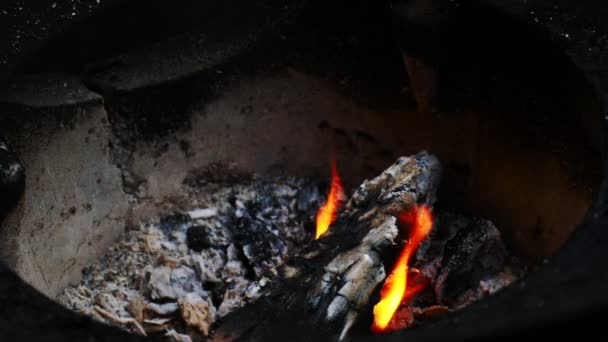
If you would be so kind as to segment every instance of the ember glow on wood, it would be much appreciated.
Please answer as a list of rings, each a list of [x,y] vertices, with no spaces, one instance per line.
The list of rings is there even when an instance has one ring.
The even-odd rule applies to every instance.
[[[331,341],[345,340],[353,331],[360,331],[356,327],[363,315],[371,314],[373,305],[372,296],[385,280],[384,256],[399,254],[401,247],[399,243],[404,239],[399,236],[398,220],[400,213],[409,211],[423,204],[430,207],[434,204],[441,175],[441,164],[435,156],[423,151],[413,156],[400,158],[375,178],[363,181],[341,210],[338,217],[321,239],[308,242],[276,268],[266,275],[270,281],[258,300],[224,317],[215,330],[211,340],[216,342],[286,340],[310,341],[314,340]]]
[[[165,335],[169,340],[182,342],[204,340],[220,342],[283,340],[317,340],[340,341],[369,329],[368,315],[375,314],[373,332],[391,332],[424,324],[494,293],[521,276],[516,268],[510,269],[509,254],[503,245],[499,230],[489,221],[431,209],[435,204],[442,171],[440,160],[423,150],[414,156],[402,157],[375,178],[363,181],[346,203],[336,165],[332,162],[332,184],[325,205],[317,181],[288,177],[243,179],[227,182],[201,182],[191,189],[192,205],[170,215],[144,220],[101,260],[87,268],[81,285],[65,289],[59,300],[70,308],[139,335]],[[331,205],[329,228],[320,239],[313,240],[310,224],[319,214],[318,210]],[[380,288],[381,300],[377,303],[375,295]],[[395,266],[392,256],[398,256]]]
[[[433,221],[430,208],[422,205],[400,215],[401,222],[411,227],[410,238],[401,253],[393,270],[387,279],[382,289],[380,302],[374,306],[374,321],[372,327],[373,332],[383,332],[387,327],[406,294],[408,275],[408,264],[411,257],[421,243],[430,232],[433,225]]]
[[[316,240],[327,231],[330,225],[334,222],[337,217],[339,209],[345,198],[343,187],[338,171],[335,159],[332,159],[332,176],[330,189],[327,200],[319,210],[316,219]]]

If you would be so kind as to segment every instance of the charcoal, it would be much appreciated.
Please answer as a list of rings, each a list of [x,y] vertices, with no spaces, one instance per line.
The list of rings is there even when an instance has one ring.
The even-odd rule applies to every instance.
[[[476,299],[475,292],[482,280],[495,276],[501,272],[504,268],[507,257],[507,252],[498,229],[489,221],[481,219],[474,219],[468,226],[462,229],[451,239],[446,243],[441,268],[435,282],[435,291],[439,304],[451,306],[459,306]]]
[[[525,275],[525,268],[509,255],[503,244],[499,231],[490,221],[479,219],[471,219],[459,214],[440,212],[435,215],[435,223],[432,231],[416,252],[415,261],[409,271],[408,288],[417,288],[421,275],[428,286],[411,298],[404,301],[389,325],[388,330],[395,331],[437,320],[449,313],[467,306],[497,292]]]
[[[432,321],[437,320],[447,315],[450,311],[449,307],[438,305],[431,305],[424,307],[413,307],[412,312],[415,316],[417,321]]]
[[[397,310],[393,318],[389,324],[387,328],[386,332],[393,332],[409,328],[415,324],[415,318],[414,314],[409,306],[401,305]]]
[[[262,275],[267,270],[278,265],[286,254],[287,250],[287,245],[282,238],[278,228],[273,224],[271,220],[263,220],[267,214],[270,203],[265,196],[260,196],[261,202],[237,203],[236,218],[236,224],[235,243],[241,246],[244,255],[250,266],[258,277]]]
[[[446,242],[454,238],[458,232],[465,228],[471,224],[471,219],[463,215],[449,212],[443,212],[438,216],[439,223],[437,227],[437,235],[438,235],[436,239]]]
[[[415,267],[421,270],[424,275],[431,279],[436,279],[442,267],[445,247],[448,241],[454,238],[456,234],[464,228],[471,224],[471,220],[463,215],[446,212],[442,212],[435,217],[436,223],[428,238],[423,241],[416,253],[416,258]]]
[[[201,226],[193,226],[187,229],[187,241],[188,247],[192,250],[196,252],[200,252],[204,249],[213,246],[213,244],[209,237],[211,235],[208,231],[207,227]]]

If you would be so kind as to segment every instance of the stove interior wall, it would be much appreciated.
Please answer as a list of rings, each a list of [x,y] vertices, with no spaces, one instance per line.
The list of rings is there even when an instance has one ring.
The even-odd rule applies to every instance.
[[[0,231],[0,254],[2,261],[18,273],[24,280],[50,297],[57,295],[63,288],[81,277],[83,268],[105,254],[107,250],[124,232],[129,202],[122,188],[120,170],[111,161],[109,144],[112,136],[111,129],[100,97],[87,91],[78,80],[52,75],[40,75],[24,81],[21,86],[31,89],[33,93],[3,98],[0,111],[0,133],[10,140],[26,171],[26,184],[24,193],[17,207],[2,223]]]
[[[180,205],[179,194],[184,181],[214,175],[212,165],[237,172],[310,176],[320,179],[328,179],[330,152],[335,149],[339,168],[347,185],[352,188],[365,179],[372,177],[401,155],[407,155],[426,149],[440,156],[446,169],[442,203],[446,207],[492,218],[505,232],[513,246],[524,255],[535,258],[551,255],[565,242],[584,216],[593,198],[593,188],[600,177],[592,172],[599,162],[583,144],[577,144],[575,139],[564,139],[562,127],[549,124],[524,126],[509,116],[488,118],[487,113],[467,113],[454,117],[418,113],[414,106],[390,110],[375,110],[357,103],[336,91],[333,84],[314,76],[292,70],[277,76],[247,79],[224,93],[222,97],[200,106],[191,112],[192,117],[188,128],[160,141],[138,143],[137,153],[133,156],[131,168],[134,178],[140,180],[134,192],[144,200],[134,210],[134,215],[144,217],[170,203]]]
[[[182,35],[93,64],[84,74],[85,85],[61,98],[39,90],[45,75],[27,80],[16,107],[12,96],[3,97],[2,127],[14,143],[26,166],[28,180],[23,201],[3,224],[0,245],[4,261],[40,290],[51,296],[68,282],[76,282],[84,265],[94,260],[129,227],[143,219],[191,208],[192,202],[183,189],[203,178],[252,173],[296,175],[328,180],[330,150],[335,149],[343,179],[350,188],[375,175],[400,156],[427,149],[442,158],[445,170],[440,206],[490,218],[500,227],[513,248],[526,257],[541,258],[552,254],[563,245],[587,212],[600,179],[600,157],[592,144],[601,140],[595,130],[600,117],[588,86],[565,60],[538,50],[533,43],[514,41],[501,50],[506,54],[485,67],[498,72],[479,77],[479,70],[464,64],[454,66],[444,74],[452,106],[436,114],[418,113],[400,53],[381,16],[373,15],[363,3],[349,7],[350,15],[343,15],[343,6],[322,4],[310,19],[235,58],[200,64],[199,59],[209,53],[204,44],[191,48],[202,32]],[[512,64],[512,58],[521,48],[538,57],[525,68],[525,57]],[[95,88],[104,101],[74,96]],[[146,130],[155,119],[164,130],[160,135]],[[59,75],[56,85],[71,84],[71,76]],[[492,80],[489,87],[478,87],[483,77]],[[44,120],[35,118],[34,113],[47,112]],[[231,52],[220,44],[213,48]]]

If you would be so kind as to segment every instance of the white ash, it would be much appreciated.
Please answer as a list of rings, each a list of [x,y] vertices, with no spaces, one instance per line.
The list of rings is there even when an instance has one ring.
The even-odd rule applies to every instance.
[[[213,217],[219,214],[216,208],[206,208],[204,209],[197,209],[189,212],[188,215],[193,219],[203,219]]]
[[[323,201],[317,183],[291,177],[268,180],[254,179],[229,184],[205,183],[194,190],[192,207],[184,209],[183,213],[175,213],[140,224],[137,229],[127,232],[122,240],[111,248],[101,260],[85,269],[80,284],[66,288],[59,297],[59,301],[73,310],[140,335],[161,334],[171,341],[198,341],[208,334],[214,321],[258,298],[268,281],[262,275],[282,262],[289,252],[305,242],[314,239],[314,214]]]

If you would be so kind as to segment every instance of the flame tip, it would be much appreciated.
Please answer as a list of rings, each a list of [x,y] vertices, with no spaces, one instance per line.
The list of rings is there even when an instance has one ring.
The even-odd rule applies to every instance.
[[[331,161],[331,174],[332,172],[330,188],[326,202],[318,210],[316,218],[316,232],[315,239],[319,239],[329,228],[329,227],[337,218],[339,209],[345,197],[342,182],[339,175],[335,157]]]
[[[399,257],[393,269],[387,278],[381,290],[381,299],[373,308],[374,320],[372,327],[372,332],[379,333],[385,332],[397,310],[403,301],[407,294],[408,272],[408,265],[410,258],[421,243],[431,231],[433,223],[431,208],[427,206],[420,206],[399,215],[401,221],[412,226],[410,236]],[[412,291],[417,291],[415,287]]]

